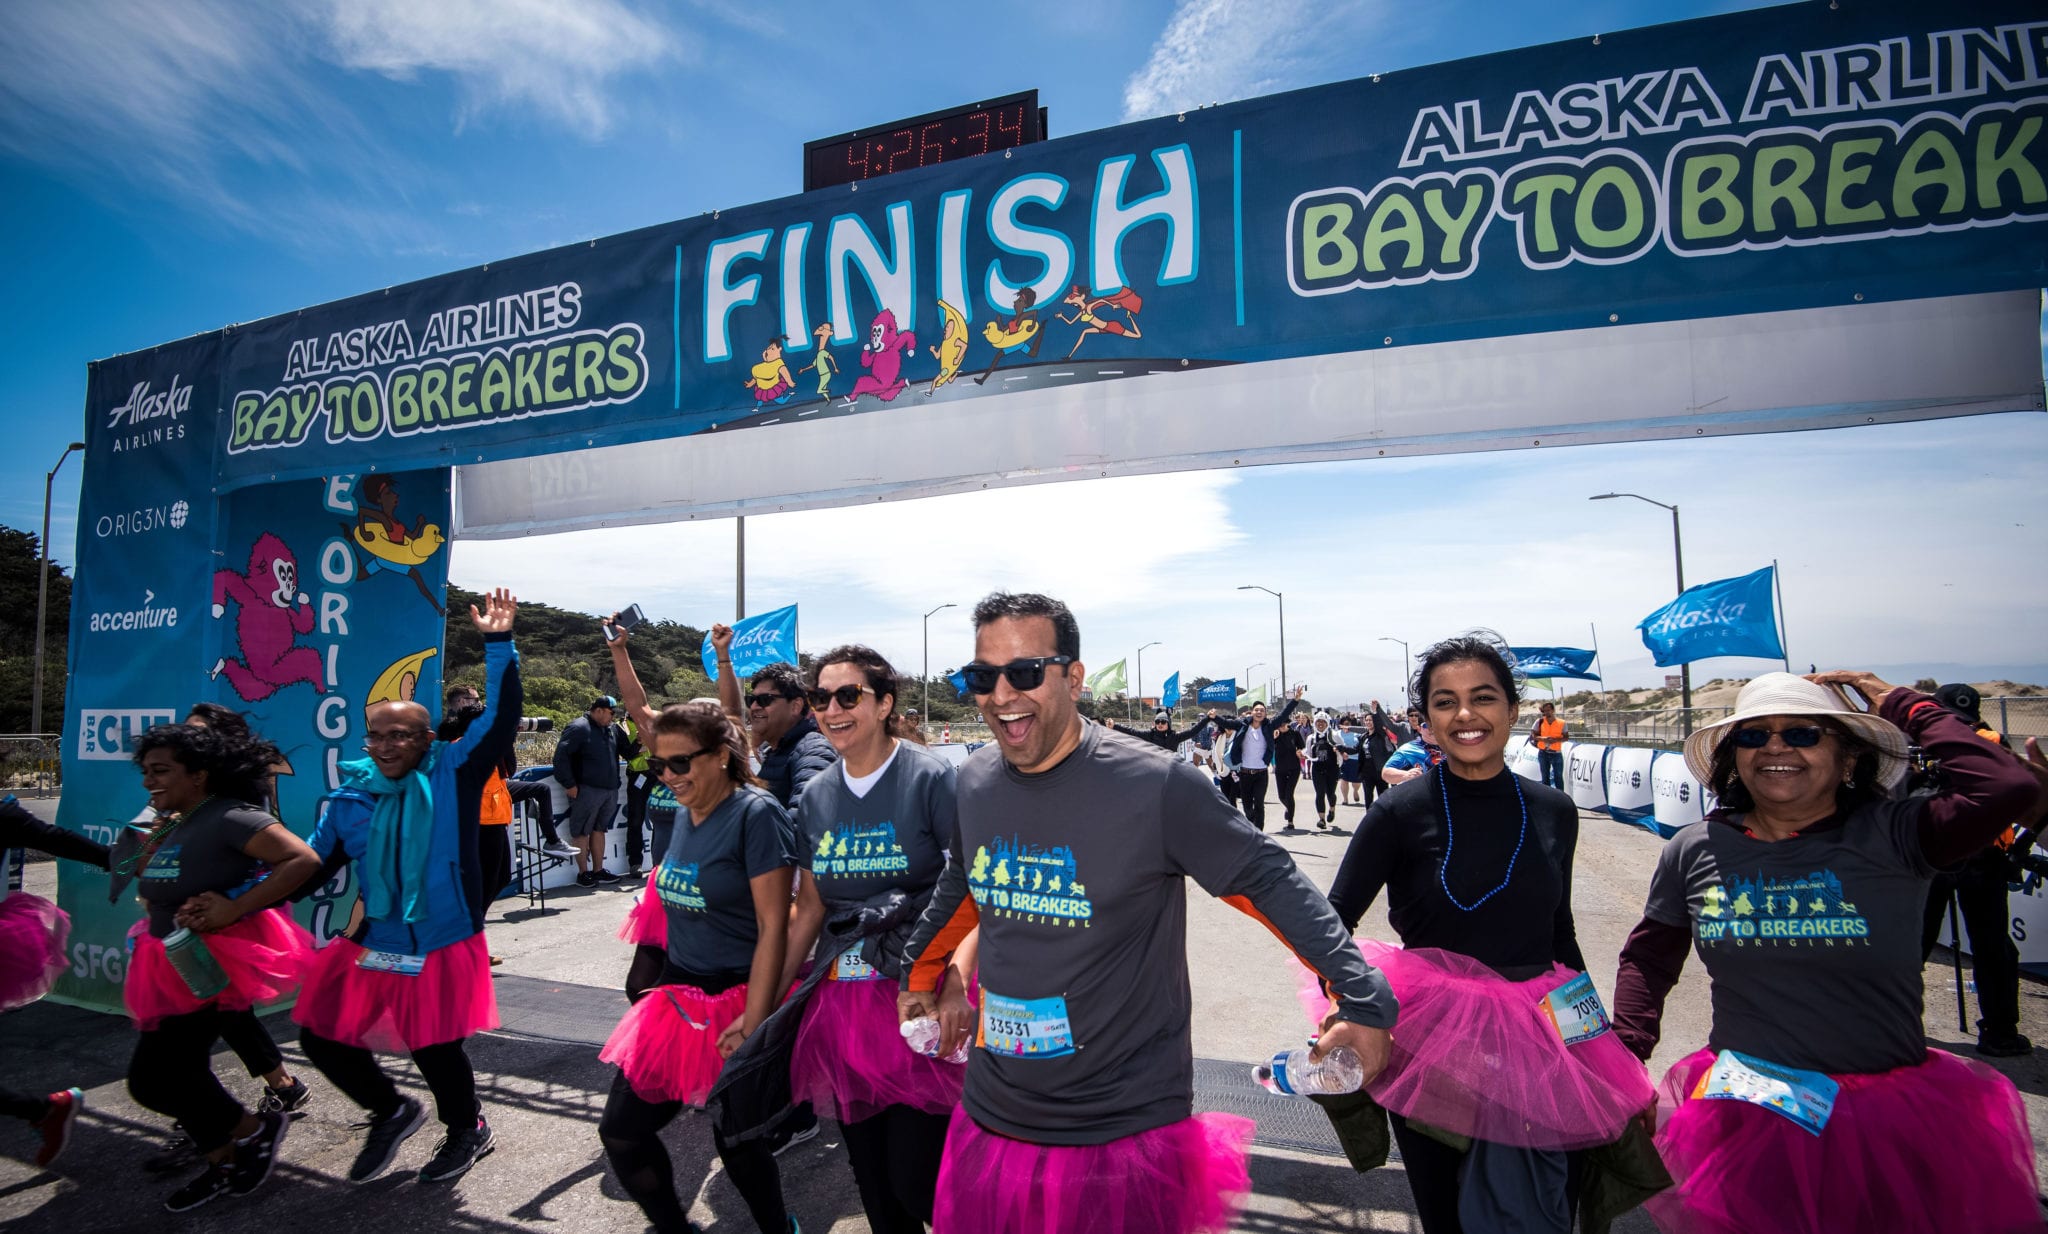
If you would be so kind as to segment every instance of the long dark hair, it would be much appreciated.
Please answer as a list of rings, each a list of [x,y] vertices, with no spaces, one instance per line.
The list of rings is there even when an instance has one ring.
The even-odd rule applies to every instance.
[[[890,700],[884,719],[884,732],[893,738],[899,734],[899,717],[896,711],[899,677],[886,658],[873,649],[864,645],[849,644],[835,647],[814,660],[810,680],[812,688],[818,687],[824,668],[836,664],[846,664],[855,668],[879,700],[885,697]]]
[[[1492,671],[1509,701],[1520,703],[1522,678],[1518,666],[1503,637],[1492,630],[1477,628],[1436,643],[1425,649],[1408,687],[1410,708],[1421,712],[1425,720],[1429,714],[1427,699],[1433,672],[1450,664],[1464,662],[1477,662],[1485,665]]]
[[[150,729],[134,742],[133,761],[139,769],[146,754],[161,748],[190,773],[205,772],[209,794],[261,805],[268,797],[268,781],[274,765],[282,761],[282,754],[274,744],[246,733],[238,735],[219,728],[167,723]]]
[[[1843,745],[1851,766],[1850,781],[1836,787],[1836,811],[1843,815],[1868,802],[1881,799],[1885,794],[1877,779],[1881,758],[1876,748],[1843,726],[1823,716],[1799,717],[1832,733]],[[1731,727],[1716,744],[1710,763],[1707,787],[1715,793],[1721,808],[1736,813],[1748,813],[1755,809],[1755,799],[1740,779],[1736,766],[1735,728]]]

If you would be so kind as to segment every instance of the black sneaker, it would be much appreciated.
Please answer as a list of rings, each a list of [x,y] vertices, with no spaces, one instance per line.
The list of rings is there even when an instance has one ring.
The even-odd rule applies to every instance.
[[[368,1129],[364,1145],[348,1174],[349,1182],[359,1184],[369,1182],[383,1174],[389,1167],[401,1144],[419,1129],[426,1121],[426,1109],[420,1102],[410,1097],[402,1097],[399,1108],[382,1119],[374,1118],[365,1125]]]
[[[164,1201],[164,1210],[173,1213],[181,1213],[201,1206],[232,1191],[234,1170],[228,1163],[209,1164],[204,1173],[173,1193]]]
[[[281,1089],[265,1085],[264,1096],[260,1099],[257,1109],[257,1113],[295,1114],[301,1112],[310,1100],[310,1088],[302,1081],[294,1078],[288,1087]]]
[[[2033,1047],[2029,1038],[2016,1032],[2008,1035],[1980,1036],[1975,1049],[1981,1056],[1997,1058],[2019,1057],[2031,1053]]]
[[[173,1123],[173,1139],[163,1149],[143,1159],[143,1169],[153,1173],[167,1173],[184,1170],[198,1163],[199,1155],[196,1143],[183,1131],[182,1124]]]
[[[620,881],[621,875],[610,871],[600,865],[594,872],[594,877],[597,883],[609,885]]]
[[[417,1180],[422,1183],[432,1183],[452,1180],[467,1172],[475,1163],[494,1149],[494,1135],[487,1123],[480,1118],[475,1128],[461,1132],[449,1132],[443,1139],[434,1156],[418,1173]]]
[[[576,883],[579,887],[590,888],[597,886],[598,880],[594,873],[588,871],[578,872]]]
[[[259,1129],[249,1137],[235,1143],[231,1163],[231,1189],[235,1195],[247,1195],[266,1181],[275,1165],[278,1153],[291,1121],[288,1115],[281,1111],[265,1111],[258,1114]]]

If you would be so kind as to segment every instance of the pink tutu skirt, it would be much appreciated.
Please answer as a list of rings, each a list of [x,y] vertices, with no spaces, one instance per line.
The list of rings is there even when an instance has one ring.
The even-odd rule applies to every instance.
[[[198,1000],[171,964],[161,939],[149,935],[146,919],[130,929],[129,936],[133,948],[123,989],[125,1006],[139,1030],[154,1031],[164,1018],[192,1013],[209,1006],[238,1011],[281,999],[298,989],[316,960],[311,935],[283,908],[271,907],[249,915],[222,930],[201,936],[230,982],[213,1000]]]
[[[659,901],[654,885],[658,871],[649,875],[646,886],[623,922],[618,937],[629,944],[665,947],[667,940],[667,919],[665,910]]]
[[[1472,958],[1439,949],[1406,949],[1375,940],[1358,940],[1366,960],[1383,971],[1400,1003],[1387,1066],[1366,1090],[1386,1110],[1470,1138],[1522,1148],[1568,1150],[1612,1143],[1656,1099],[1646,1068],[1612,1032],[1568,1046],[1538,1006],[1545,995],[1578,975],[1560,964],[1541,977],[1513,983]],[[1305,1005],[1314,981],[1312,974],[1304,988]]]
[[[18,890],[0,901],[0,1013],[23,1006],[44,996],[67,966],[65,951],[70,925],[69,916],[50,901]]]
[[[948,1113],[959,1104],[967,1066],[928,1057],[909,1048],[901,1036],[896,982],[884,980],[853,981],[827,980],[819,984],[804,1011],[790,1066],[794,1100],[811,1102],[820,1114],[841,1122],[867,1120],[889,1106],[906,1106],[931,1114]]]
[[[691,985],[665,985],[656,987],[632,1005],[601,1049],[600,1060],[619,1066],[634,1093],[648,1102],[680,1101],[701,1107],[723,1068],[724,1061],[716,1048],[720,1034],[746,1011],[747,988],[743,983],[712,996]]]
[[[1242,1116],[1208,1113],[1096,1146],[1042,1145],[1008,1138],[981,1128],[958,1106],[951,1116],[937,1187],[933,1234],[1200,1234],[1227,1231],[1250,1191],[1247,1153],[1256,1125]]]
[[[1661,1087],[1657,1146],[1676,1184],[1644,1204],[1661,1231],[1689,1234],[1732,1234],[1766,1230],[1791,1234],[1881,1230],[1891,1234],[2004,1234],[2047,1229],[2037,1200],[2033,1146],[2021,1097],[2011,1081],[1984,1064],[1929,1049],[1925,1063],[1878,1074],[1833,1076],[1841,1086],[1830,1121],[1816,1136],[1781,1115],[1744,1101],[1686,1099],[1717,1056],[1703,1049],[1672,1066]]]
[[[295,1022],[327,1039],[384,1053],[407,1053],[432,1045],[463,1039],[500,1026],[484,935],[478,934],[426,954],[423,970],[415,975],[363,969],[358,963],[366,948],[340,937],[315,954],[292,1018]]]

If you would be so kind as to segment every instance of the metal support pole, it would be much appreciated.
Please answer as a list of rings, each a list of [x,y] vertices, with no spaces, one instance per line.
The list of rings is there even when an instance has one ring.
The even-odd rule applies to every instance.
[[[1692,687],[1689,662],[1681,664],[1681,700],[1682,706],[1681,739],[1688,738],[1693,730],[1693,714]],[[1674,540],[1674,560],[1678,595],[1682,595],[1686,588],[1684,583],[1679,509],[1675,504],[1670,507],[1672,516]]]
[[[47,580],[49,560],[49,530],[54,478],[71,452],[85,449],[82,442],[69,443],[55,465],[47,473],[40,545],[39,581],[32,663],[31,727],[38,735],[46,732],[43,720],[44,667],[47,609]]]
[[[743,620],[746,614],[745,597],[745,523],[744,516],[737,516],[736,521],[736,579],[735,602],[735,621]]]

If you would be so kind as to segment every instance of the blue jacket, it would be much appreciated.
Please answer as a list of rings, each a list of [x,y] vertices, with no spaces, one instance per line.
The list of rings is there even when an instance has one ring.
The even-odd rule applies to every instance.
[[[1266,744],[1263,766],[1269,768],[1274,764],[1274,743],[1275,726],[1285,724],[1300,702],[1300,698],[1291,698],[1276,714],[1272,714],[1260,725]],[[1243,762],[1243,749],[1246,737],[1253,724],[1248,712],[1236,722],[1229,750],[1230,762],[1241,770]]]
[[[465,940],[482,931],[482,898],[473,892],[482,881],[478,853],[478,815],[483,787],[513,745],[523,702],[516,649],[509,634],[486,636],[486,708],[458,741],[443,745],[430,777],[434,817],[421,823],[432,827],[427,895],[428,916],[417,922],[368,919],[350,938],[370,950],[419,956]],[[375,800],[361,789],[344,787],[326,796],[310,845],[325,864],[322,874],[304,885],[308,891],[319,886],[340,867],[364,857]]]

